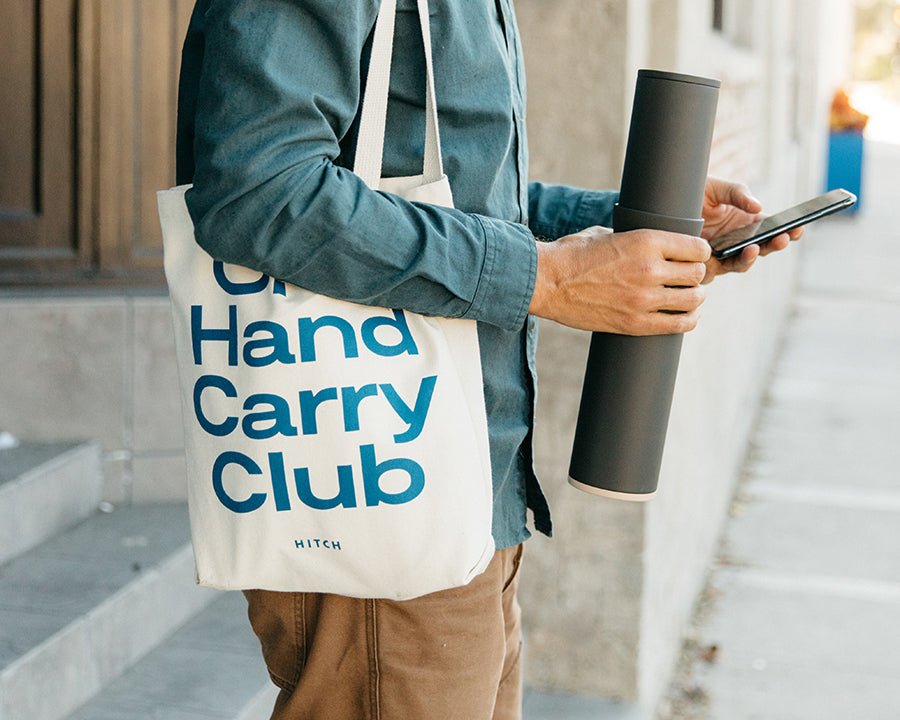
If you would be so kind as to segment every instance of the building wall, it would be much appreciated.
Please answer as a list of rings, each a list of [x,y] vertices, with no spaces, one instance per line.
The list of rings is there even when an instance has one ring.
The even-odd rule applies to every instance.
[[[537,460],[554,512],[554,538],[530,540],[521,595],[527,635],[526,670],[530,685],[654,704],[668,683],[686,626],[727,513],[791,294],[798,256],[797,251],[762,262],[748,275],[721,279],[710,288],[700,328],[685,338],[657,498],[643,506],[587,496],[567,486],[567,469],[589,335],[544,322],[539,353],[540,394],[536,441]],[[819,190],[827,104],[839,62],[822,63],[823,55],[843,53],[844,3],[776,2],[772,0],[725,0],[725,32],[712,31],[712,3],[701,0],[637,0],[545,3],[540,0],[520,0],[518,6],[529,79],[529,130],[533,177],[603,187],[618,186],[636,69],[648,66],[722,79],[710,174],[745,181],[772,211]]]
[[[26,440],[96,439],[103,449],[104,497],[115,504],[185,498],[181,412],[170,310],[167,297],[161,293],[91,292],[26,292],[0,296],[0,428]]]
[[[629,79],[619,64],[629,51],[626,33],[600,34],[602,28],[626,27],[629,8],[619,0],[557,0],[550,2],[518,0],[516,10],[524,46],[529,103],[527,112],[531,175],[549,182],[562,181],[583,187],[611,187],[620,173],[628,120],[625,101],[629,93]],[[607,60],[612,57],[618,60],[611,66]]]

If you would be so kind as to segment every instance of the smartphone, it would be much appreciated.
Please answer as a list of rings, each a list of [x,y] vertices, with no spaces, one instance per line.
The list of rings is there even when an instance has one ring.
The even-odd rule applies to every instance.
[[[761,244],[787,231],[828,215],[850,207],[856,203],[857,199],[855,195],[843,189],[837,189],[806,201],[793,207],[722,235],[710,241],[714,256],[719,259],[724,259],[740,253],[742,249],[752,244]]]

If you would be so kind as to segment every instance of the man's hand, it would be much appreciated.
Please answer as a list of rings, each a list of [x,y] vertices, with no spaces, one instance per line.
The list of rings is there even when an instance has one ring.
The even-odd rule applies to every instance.
[[[529,312],[575,328],[631,335],[676,334],[691,330],[696,326],[700,306],[704,299],[704,289],[699,286],[706,275],[711,252],[709,244],[700,238],[661,231],[641,230],[614,234],[608,228],[592,227],[550,243],[538,243],[537,281]]]
[[[709,177],[706,184],[702,213],[705,222],[701,236],[708,240],[754,222],[761,218],[762,204],[752,196],[745,185]],[[740,254],[722,261],[712,257],[706,263],[706,274],[702,282],[708,284],[719,275],[731,272],[746,272],[754,263],[758,257],[785,249],[790,241],[799,239],[803,232],[801,227],[782,234],[761,245],[751,245],[743,249]]]

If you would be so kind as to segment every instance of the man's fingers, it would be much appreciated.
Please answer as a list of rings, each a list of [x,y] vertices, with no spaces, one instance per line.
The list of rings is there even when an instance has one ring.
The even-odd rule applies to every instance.
[[[708,242],[699,237],[655,230],[655,236],[666,260],[704,263],[711,257],[711,248]]]
[[[655,310],[663,312],[691,312],[699,308],[705,298],[705,290],[701,287],[690,287],[682,288],[666,287],[660,289],[657,298]]]
[[[666,286],[675,288],[694,287],[700,285],[706,276],[707,269],[705,264],[701,262],[666,262],[667,277],[663,284]]]
[[[754,245],[746,248],[736,257],[728,261],[725,267],[728,272],[733,272],[742,273],[748,271],[753,265],[758,257],[762,255],[758,246]]]
[[[798,227],[775,237],[763,245],[761,254],[765,255],[786,249],[790,243],[800,239],[804,231],[803,227]]]
[[[787,233],[782,233],[762,245],[761,250],[761,255],[767,255],[773,252],[777,252],[787,248],[791,240],[791,236]]]
[[[727,202],[732,205],[752,214],[760,213],[762,209],[762,204],[756,198],[752,196],[749,190],[745,185],[738,183],[730,183],[727,194]]]
[[[643,320],[640,332],[635,334],[650,335],[679,334],[688,332],[694,329],[698,323],[700,316],[699,308],[688,312],[672,314],[662,312],[652,313]]]
[[[728,204],[741,209],[751,214],[759,213],[762,209],[762,205],[750,192],[746,185],[713,178],[710,178],[711,187],[713,191],[713,198],[717,204]]]

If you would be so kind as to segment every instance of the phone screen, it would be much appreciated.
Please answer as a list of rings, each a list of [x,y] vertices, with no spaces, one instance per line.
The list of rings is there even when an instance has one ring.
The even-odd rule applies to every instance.
[[[847,190],[834,190],[751,224],[720,236],[710,241],[714,256],[721,258],[733,255],[749,244],[764,242],[786,231],[854,204],[856,200],[855,196]]]

